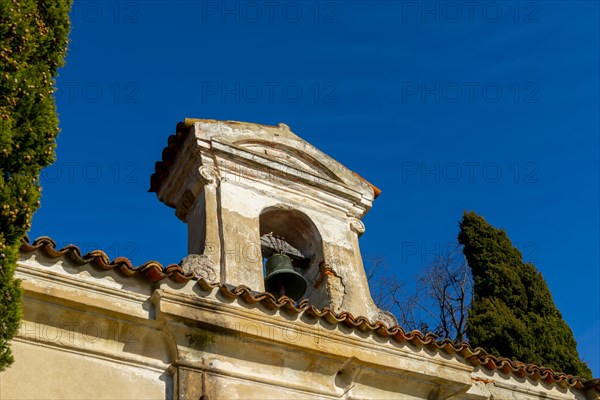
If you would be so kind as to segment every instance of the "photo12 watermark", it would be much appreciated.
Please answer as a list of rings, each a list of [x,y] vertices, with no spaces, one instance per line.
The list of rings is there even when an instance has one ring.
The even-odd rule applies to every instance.
[[[334,24],[339,23],[341,2],[327,1],[202,1],[199,19],[200,23],[213,23],[258,24]]]
[[[227,243],[222,249],[220,243],[208,242],[206,243],[204,248],[203,255],[210,256],[217,254],[221,254],[230,259],[240,263],[255,263],[264,261],[262,250],[262,246],[260,241],[256,242],[247,240],[241,242]],[[324,244],[323,251],[323,258],[332,262],[340,258],[340,247]]]
[[[400,1],[402,23],[439,24],[497,24],[501,23],[528,24],[538,23],[540,16],[540,2],[528,1],[523,2],[519,1],[431,1]]]
[[[82,257],[88,254],[99,250],[105,253],[111,262],[117,258],[123,257],[128,259],[134,266],[138,264],[138,259],[141,247],[139,243],[132,241],[114,241],[106,243],[103,243],[91,241],[77,241],[73,242],[67,242],[57,243],[57,249],[61,249],[71,245],[78,248]]]
[[[204,81],[201,85],[201,103],[215,102],[223,104],[232,103],[263,103],[267,104],[284,103],[339,103],[340,86],[335,82],[330,81],[322,82],[301,82],[287,81],[283,82],[271,81],[232,82],[218,81]]]
[[[141,20],[141,14],[143,2],[139,1],[78,1],[73,2],[71,10],[71,20],[74,25],[81,23],[96,24],[138,24]]]
[[[91,104],[100,104],[104,103],[119,104],[135,104],[140,102],[140,87],[138,83],[133,81],[123,82],[125,83],[113,82],[108,84],[99,82],[90,81],[86,82],[67,81],[65,82],[58,82],[55,89],[54,96],[57,102],[62,102],[70,104],[84,103]]]
[[[102,340],[115,341],[123,343],[138,343],[139,328],[134,325],[121,323],[98,323],[90,321],[86,322],[77,320],[68,320],[66,321],[50,321],[43,323],[39,323],[27,321],[22,321],[17,335],[22,338],[28,340],[46,343],[50,343],[63,346],[78,343],[82,343],[92,345]]]
[[[400,243],[400,260],[403,264],[416,262],[422,265],[434,262],[436,260],[441,259],[456,251],[457,243],[449,241],[448,242],[408,241],[404,241]],[[517,242],[512,243],[513,246],[522,252],[524,262],[530,262],[534,263],[538,261],[540,247],[539,243],[532,241],[526,241],[521,243]]]
[[[259,321],[242,321],[244,322],[224,323],[216,323],[208,329],[189,333],[186,336],[190,347],[202,350],[215,343],[251,343],[257,340],[261,341],[267,339],[271,341],[284,342],[290,344],[295,344],[301,342],[307,342],[317,344],[333,340],[337,330],[335,326],[330,326],[317,322],[313,325],[311,329],[302,329],[296,326],[290,325],[269,324]]]
[[[428,184],[435,183],[454,184],[461,183],[474,184],[481,183],[492,184],[503,182],[518,184],[536,184],[540,182],[540,167],[538,163],[531,161],[517,161],[510,163],[491,161],[449,161],[445,162],[433,161],[403,161],[400,165],[400,180],[402,184],[413,183]]]
[[[401,103],[440,104],[470,104],[487,103],[492,104],[504,102],[523,103],[528,104],[540,102],[540,87],[536,81],[514,81],[508,85],[492,81],[483,82],[478,81],[404,81],[401,84]]]
[[[131,161],[107,163],[92,161],[59,161],[43,169],[40,174],[41,180],[43,184],[96,184],[100,182],[119,184],[136,184],[141,181],[140,174],[140,167],[138,163]]]

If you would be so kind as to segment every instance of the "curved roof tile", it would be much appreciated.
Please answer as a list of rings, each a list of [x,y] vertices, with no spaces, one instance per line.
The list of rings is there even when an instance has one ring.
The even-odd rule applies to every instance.
[[[202,289],[207,291],[217,288],[222,295],[231,299],[240,299],[249,305],[258,303],[269,309],[280,309],[290,314],[304,314],[313,318],[322,319],[331,324],[343,324],[349,328],[367,332],[373,332],[382,337],[387,337],[399,342],[407,342],[417,347],[424,347],[445,352],[451,355],[458,354],[472,364],[492,371],[497,370],[503,373],[522,377],[526,376],[535,381],[543,381],[550,384],[579,389],[592,388],[600,393],[600,379],[593,379],[586,381],[577,376],[554,371],[552,369],[492,355],[480,347],[473,349],[467,342],[455,343],[448,339],[438,340],[436,334],[417,331],[406,332],[399,326],[388,327],[380,321],[373,322],[363,316],[356,317],[347,312],[336,313],[328,307],[319,309],[309,304],[307,299],[296,303],[285,295],[277,299],[270,293],[253,291],[245,285],[234,286],[226,284],[211,284],[190,274],[186,274],[180,265],[174,264],[163,266],[155,261],[149,261],[136,267],[126,257],[120,257],[110,260],[106,253],[100,250],[96,250],[83,255],[77,246],[71,245],[56,250],[56,244],[50,237],[39,237],[31,243],[25,238],[20,249],[23,254],[39,250],[51,258],[66,257],[81,265],[91,263],[106,271],[116,269],[128,277],[140,274],[150,281],[155,282],[168,278],[180,283],[196,280]]]

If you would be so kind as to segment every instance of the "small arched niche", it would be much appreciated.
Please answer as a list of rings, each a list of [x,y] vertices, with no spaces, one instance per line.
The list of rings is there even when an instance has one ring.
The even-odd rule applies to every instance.
[[[263,266],[273,252],[269,246],[265,246],[265,236],[270,235],[284,240],[288,244],[299,252],[291,256],[294,270],[303,276],[307,283],[307,289],[302,299],[308,298],[313,305],[328,305],[327,293],[322,288],[316,289],[314,285],[319,275],[319,266],[323,259],[323,245],[320,233],[315,225],[309,217],[300,211],[287,208],[270,207],[263,210],[259,217],[261,244],[261,249],[263,257]]]

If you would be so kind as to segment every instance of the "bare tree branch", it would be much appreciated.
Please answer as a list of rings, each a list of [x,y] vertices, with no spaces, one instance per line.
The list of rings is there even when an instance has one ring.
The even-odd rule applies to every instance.
[[[432,262],[426,265],[417,278],[415,292],[409,295],[405,282],[399,281],[394,275],[389,273],[388,269],[381,257],[374,258],[367,275],[372,288],[374,300],[379,307],[391,311],[397,318],[401,326],[407,330],[415,330],[430,331],[444,338],[449,338],[457,343],[466,340],[466,318],[472,295],[473,282],[471,272],[465,260],[460,247],[456,246],[443,254],[436,256]]]

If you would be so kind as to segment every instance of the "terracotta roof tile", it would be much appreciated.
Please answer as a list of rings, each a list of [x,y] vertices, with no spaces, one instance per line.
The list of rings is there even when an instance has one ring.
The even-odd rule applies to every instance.
[[[186,282],[192,279],[193,275],[186,275],[180,265],[172,264],[164,267],[159,263],[155,261],[149,261],[139,266],[133,266],[130,260],[124,257],[117,257],[111,261],[106,253],[100,250],[95,250],[83,255],[78,247],[74,245],[70,245],[66,246],[61,249],[56,249],[56,244],[50,237],[40,237],[30,244],[27,237],[20,247],[21,252],[31,252],[41,249],[48,257],[53,258],[66,257],[78,264],[83,265],[89,263],[94,264],[104,271],[116,269],[123,274],[128,277],[136,275],[142,275],[152,282],[156,282],[168,277],[178,282]]]
[[[26,237],[20,248],[22,254],[39,250],[51,258],[66,257],[81,265],[89,263],[96,265],[103,270],[116,269],[128,277],[140,274],[153,283],[168,278],[181,283],[194,279],[204,291],[216,289],[229,300],[238,298],[248,304],[258,303],[271,310],[280,309],[290,314],[304,314],[313,318],[322,319],[333,325],[343,324],[349,328],[367,332],[372,332],[382,337],[388,337],[400,343],[407,342],[417,347],[424,347],[445,352],[451,355],[458,354],[472,364],[492,371],[497,370],[501,372],[561,386],[579,389],[593,389],[600,393],[600,379],[593,379],[586,381],[577,376],[553,371],[552,369],[492,355],[481,348],[473,348],[467,343],[455,343],[448,339],[438,340],[435,334],[416,331],[406,332],[398,325],[389,328],[380,321],[373,322],[362,316],[356,317],[347,312],[336,313],[328,307],[319,309],[309,304],[307,298],[297,303],[285,296],[277,299],[270,293],[253,291],[245,285],[234,286],[226,284],[211,284],[190,274],[186,274],[178,264],[172,264],[165,267],[155,261],[149,261],[135,268],[127,258],[119,257],[111,261],[103,251],[98,250],[82,255],[80,249],[73,244],[57,250],[55,241],[48,237],[41,237],[30,243]]]
[[[149,192],[158,192],[163,182],[166,178],[178,152],[182,144],[190,133],[190,125],[187,125],[183,122],[179,122],[176,127],[176,134],[168,136],[168,145],[162,150],[162,160],[155,163],[155,172],[151,175]]]

